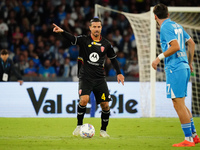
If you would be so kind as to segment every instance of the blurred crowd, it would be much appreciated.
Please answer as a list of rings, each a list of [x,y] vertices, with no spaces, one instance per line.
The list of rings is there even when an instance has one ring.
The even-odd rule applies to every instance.
[[[0,49],[5,48],[9,50],[11,58],[20,72],[24,76],[58,77],[70,77],[77,76],[77,59],[79,51],[79,47],[68,42],[59,35],[52,32],[52,22],[74,35],[89,34],[89,22],[94,16],[94,5],[99,4],[109,8],[112,8],[116,10],[132,13],[140,13],[149,11],[151,6],[161,2],[169,6],[200,6],[200,0],[195,0],[191,1],[185,0],[92,0],[24,0],[0,0]],[[126,76],[131,76],[139,79],[139,68],[137,54],[137,47],[134,34],[129,23],[123,15],[113,15],[105,10],[103,22],[102,35],[110,41],[113,46],[120,64],[122,74]],[[115,76],[116,72],[113,68],[109,59],[106,59],[105,66],[105,76]]]

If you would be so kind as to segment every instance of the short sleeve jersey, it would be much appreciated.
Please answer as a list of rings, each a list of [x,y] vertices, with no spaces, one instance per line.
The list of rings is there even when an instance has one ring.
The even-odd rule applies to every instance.
[[[116,57],[116,55],[112,46],[109,41],[102,37],[98,42],[93,40],[91,36],[88,36],[84,35],[82,36],[77,36],[74,44],[79,45],[80,49],[79,52],[79,56],[78,60],[82,62],[82,64],[79,71],[79,78],[83,78],[96,79],[103,78],[105,77],[104,72],[104,67],[105,57],[107,54],[107,57],[111,59]]]
[[[188,61],[185,44],[190,38],[190,37],[185,31],[182,26],[173,21],[172,22],[169,18],[162,23],[160,31],[160,40],[162,51],[165,52],[170,46],[170,44],[169,43],[174,40],[177,40],[179,44],[180,48],[177,52],[170,56],[165,58],[165,70],[171,69],[170,70],[174,71],[186,68],[189,68]]]

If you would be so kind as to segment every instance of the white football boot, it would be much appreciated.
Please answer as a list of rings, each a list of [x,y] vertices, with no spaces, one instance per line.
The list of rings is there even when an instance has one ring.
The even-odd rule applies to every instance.
[[[100,136],[105,138],[106,137],[110,137],[107,133],[106,131],[102,130],[100,130]]]
[[[77,126],[73,132],[74,137],[75,136],[79,136],[80,134],[80,130],[81,126]]]

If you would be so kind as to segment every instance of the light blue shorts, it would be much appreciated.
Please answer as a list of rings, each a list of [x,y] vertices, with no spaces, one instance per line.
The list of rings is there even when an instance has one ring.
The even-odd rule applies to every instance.
[[[187,87],[190,77],[190,69],[188,68],[184,69],[183,69],[175,71],[174,72],[170,70],[170,69],[166,71],[166,88],[167,98],[172,98],[170,99],[179,98],[186,97],[187,95]]]

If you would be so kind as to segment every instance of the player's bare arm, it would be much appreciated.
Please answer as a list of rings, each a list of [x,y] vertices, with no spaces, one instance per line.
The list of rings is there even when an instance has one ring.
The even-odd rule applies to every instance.
[[[180,47],[177,40],[174,40],[170,42],[170,46],[171,45],[169,49],[163,53],[164,57],[167,57],[172,55],[179,50],[180,50]],[[160,60],[159,55],[152,63],[152,67],[156,70],[157,68],[158,63],[159,65],[161,58]]]
[[[163,53],[165,57],[171,56],[172,55],[178,51],[179,49],[180,51],[180,47],[179,44],[177,40],[174,40],[169,43],[171,45],[168,50]]]
[[[193,41],[191,37],[187,42],[188,46],[188,52],[189,52],[188,56],[188,60],[191,72],[193,72],[193,68],[192,64],[194,55],[195,45],[194,41]]]

